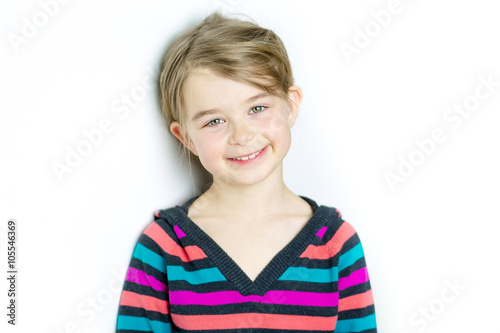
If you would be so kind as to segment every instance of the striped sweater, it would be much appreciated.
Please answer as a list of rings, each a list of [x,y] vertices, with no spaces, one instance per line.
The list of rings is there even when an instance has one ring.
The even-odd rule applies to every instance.
[[[372,333],[377,332],[373,299],[362,246],[356,232],[350,224],[342,220],[340,212],[334,208],[318,205],[311,199],[302,196],[313,208],[314,214],[303,228],[269,263],[253,282],[222,248],[187,216],[189,205],[198,197],[194,197],[183,205],[155,212],[153,221],[145,228],[136,245],[130,263],[121,295],[115,332],[125,333],[152,332],[156,333],[183,332],[286,332],[290,333],[309,332],[357,332]]]

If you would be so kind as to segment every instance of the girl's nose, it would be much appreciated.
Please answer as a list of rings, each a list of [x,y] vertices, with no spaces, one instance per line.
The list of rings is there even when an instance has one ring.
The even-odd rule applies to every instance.
[[[238,122],[232,121],[232,129],[231,134],[229,138],[229,143],[236,145],[244,145],[251,141],[255,137],[255,133],[251,126],[243,121]]]

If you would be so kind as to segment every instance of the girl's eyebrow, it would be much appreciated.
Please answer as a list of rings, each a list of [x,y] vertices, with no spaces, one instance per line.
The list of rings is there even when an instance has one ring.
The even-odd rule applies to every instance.
[[[265,92],[258,94],[249,98],[246,102],[247,104],[252,102],[260,98],[270,96],[270,94]]]
[[[219,111],[219,110],[215,108],[213,109],[206,110],[204,111],[200,111],[195,114],[192,118],[192,120],[193,122],[207,115],[210,115],[215,113]],[[263,92],[264,93],[260,93],[247,99],[245,103],[248,104],[260,98],[266,97],[271,95],[269,93]]]
[[[213,114],[219,111],[217,110],[219,109],[209,109],[211,110],[200,111],[195,114],[192,118],[192,120],[193,122],[207,115]]]

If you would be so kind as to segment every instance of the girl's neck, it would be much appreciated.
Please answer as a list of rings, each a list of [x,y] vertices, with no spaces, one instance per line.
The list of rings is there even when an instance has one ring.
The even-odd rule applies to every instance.
[[[238,219],[232,219],[242,226],[255,226],[255,221],[263,221],[273,216],[277,216],[286,212],[286,207],[290,207],[290,203],[298,198],[285,186],[282,177],[271,177],[271,178],[259,183],[245,186],[228,184],[215,179],[211,187],[196,200],[190,209],[193,208],[192,214],[229,219],[237,215]]]

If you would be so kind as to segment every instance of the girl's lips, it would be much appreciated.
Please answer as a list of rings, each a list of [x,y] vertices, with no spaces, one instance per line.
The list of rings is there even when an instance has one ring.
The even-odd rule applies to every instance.
[[[247,158],[245,159],[227,158],[228,161],[238,164],[247,164],[261,159],[263,154],[266,152],[268,145],[261,150],[253,154],[242,157],[243,158]],[[250,157],[255,156],[252,158]]]

